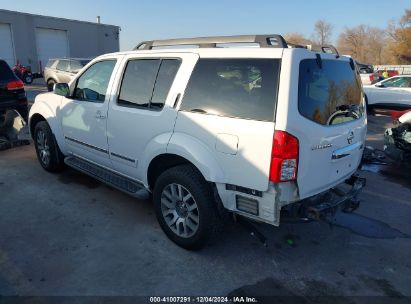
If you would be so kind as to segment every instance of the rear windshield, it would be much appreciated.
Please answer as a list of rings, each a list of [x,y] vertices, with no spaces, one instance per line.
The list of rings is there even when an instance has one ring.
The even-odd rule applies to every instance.
[[[54,64],[56,60],[54,59],[50,59],[47,64],[46,67],[49,68]]]
[[[186,90],[182,103],[181,110],[207,114],[231,117],[267,121],[273,121],[278,89],[278,78],[280,63],[280,59],[200,59],[197,64],[194,70]]]
[[[333,125],[358,119],[362,116],[364,111],[362,91],[359,77],[351,68],[349,62],[338,60],[322,60],[322,67],[317,63],[316,59],[306,59],[301,61],[299,72],[299,96],[298,105],[300,113],[305,117],[320,124],[327,125]]]
[[[15,79],[14,73],[12,71],[6,62],[2,60],[0,60],[0,81],[7,81],[11,79]]]

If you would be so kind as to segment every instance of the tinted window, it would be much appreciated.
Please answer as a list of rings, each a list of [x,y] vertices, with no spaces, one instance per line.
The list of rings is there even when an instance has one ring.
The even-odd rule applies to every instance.
[[[67,71],[68,69],[68,61],[66,60],[59,60],[59,61],[56,67],[57,69],[63,71]]]
[[[267,121],[274,121],[274,111],[277,99],[278,79],[280,61],[276,59],[200,59],[194,70],[185,93],[182,103],[181,109],[187,111],[224,116]]]
[[[381,83],[386,87],[410,87],[410,82],[411,78],[403,77],[398,77],[396,78],[390,79],[383,82]]]
[[[320,68],[315,59],[307,59],[301,61],[300,65],[299,80],[299,99],[298,104],[300,113],[307,118],[318,123],[325,125],[337,124],[357,119],[363,115],[362,91],[359,77],[355,73],[348,62],[336,60],[322,60],[322,68]]]
[[[119,95],[118,104],[123,106],[144,108],[162,108],[165,102],[169,90],[179,67],[181,61],[172,59],[163,60],[157,59],[141,59],[137,60],[132,60],[128,62],[124,75]]]
[[[74,95],[75,99],[97,102],[104,102],[107,89],[116,61],[114,60],[107,60],[98,62],[89,67],[78,79]]]
[[[15,78],[14,74],[6,62],[2,60],[0,60],[0,81],[7,81]]]
[[[172,59],[168,59],[166,60],[162,60],[158,74],[155,84],[155,88],[153,94],[151,102],[151,107],[162,108],[164,104],[173,81],[181,63],[180,60]]]

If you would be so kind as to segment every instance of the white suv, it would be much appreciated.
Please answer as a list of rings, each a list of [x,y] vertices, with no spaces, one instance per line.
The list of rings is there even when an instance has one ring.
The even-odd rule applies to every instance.
[[[345,210],[358,208],[357,194],[366,182],[354,174],[359,166],[363,151],[367,125],[361,82],[352,58],[340,56],[333,47],[290,46],[280,35],[257,35],[164,40],[144,42],[133,51],[109,54],[98,57],[83,68],[69,84],[56,84],[54,92],[38,95],[30,112],[30,127],[40,164],[48,171],[59,171],[64,163],[134,196],[141,198],[152,196],[160,225],[169,238],[181,246],[190,249],[199,248],[214,234],[227,211],[276,226],[280,225],[280,215],[317,218],[340,207]],[[341,188],[345,182],[351,185],[350,189]]]

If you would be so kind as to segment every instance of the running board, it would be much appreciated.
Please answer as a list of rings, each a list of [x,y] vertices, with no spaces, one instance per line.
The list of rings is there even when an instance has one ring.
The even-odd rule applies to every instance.
[[[65,164],[94,178],[111,186],[129,194],[140,199],[149,199],[149,193],[143,185],[126,177],[120,175],[113,172],[109,170],[87,161],[74,156],[69,156],[64,159]]]

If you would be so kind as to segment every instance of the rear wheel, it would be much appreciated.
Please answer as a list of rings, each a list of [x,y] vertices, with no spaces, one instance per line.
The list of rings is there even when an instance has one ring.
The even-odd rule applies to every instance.
[[[25,83],[27,84],[31,84],[33,81],[33,76],[30,74],[25,74],[23,78]]]
[[[47,82],[47,87],[49,92],[53,91],[54,87],[54,84],[57,82],[53,79],[49,79]]]
[[[205,245],[215,234],[219,225],[219,220],[217,208],[217,203],[215,202],[211,188],[197,169],[190,165],[183,165],[169,169],[160,175],[155,184],[153,195],[156,211],[156,215],[161,227],[168,237],[179,246],[188,249],[198,249]]]
[[[61,171],[64,167],[64,157],[60,150],[49,126],[47,122],[43,121],[37,123],[34,130],[34,138],[35,146],[37,157],[42,167],[46,170],[50,172],[57,172]]]

